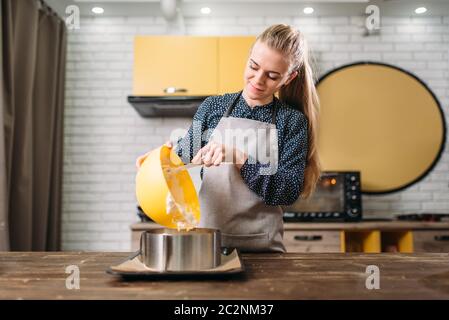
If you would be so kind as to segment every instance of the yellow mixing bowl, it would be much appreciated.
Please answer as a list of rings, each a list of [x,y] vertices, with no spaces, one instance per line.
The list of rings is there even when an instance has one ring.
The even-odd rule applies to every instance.
[[[179,210],[169,210],[167,201],[167,197],[170,196],[178,206],[182,208],[193,217],[198,223],[200,220],[200,208],[197,193],[188,171],[184,169],[178,170],[168,173],[167,168],[174,168],[185,165],[177,154],[171,149],[164,145],[150,152],[150,153],[142,164],[136,176],[136,194],[138,202],[145,214],[154,221],[163,226],[174,229],[179,227],[178,222],[183,222],[184,218],[184,214]]]

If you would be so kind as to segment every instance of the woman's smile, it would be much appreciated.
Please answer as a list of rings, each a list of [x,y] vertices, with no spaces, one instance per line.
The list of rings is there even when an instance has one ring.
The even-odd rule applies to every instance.
[[[265,91],[262,89],[260,89],[255,86],[250,82],[248,82],[251,90],[256,93],[261,93]]]

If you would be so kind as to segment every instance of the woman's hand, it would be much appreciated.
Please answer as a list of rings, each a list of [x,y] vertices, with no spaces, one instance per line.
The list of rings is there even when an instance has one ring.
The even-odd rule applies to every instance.
[[[216,166],[220,165],[224,161],[225,157],[226,150],[224,145],[212,141],[198,151],[198,152],[193,158],[191,162],[195,164],[204,164],[207,168],[213,165]]]
[[[240,169],[247,159],[247,155],[239,150],[234,148],[231,148],[223,144],[211,141],[198,152],[192,160],[192,163],[199,164],[204,164],[207,168],[213,165],[217,166],[224,162],[232,162]]]
[[[136,160],[136,168],[139,169],[149,154],[151,152],[148,152],[143,155],[139,156]],[[171,149],[172,147],[173,149],[173,145],[171,141],[166,141],[164,145]]]

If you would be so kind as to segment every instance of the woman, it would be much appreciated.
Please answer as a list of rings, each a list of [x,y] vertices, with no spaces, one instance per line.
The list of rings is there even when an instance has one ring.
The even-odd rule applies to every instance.
[[[201,213],[200,227],[221,229],[223,247],[236,247],[243,251],[263,251],[286,252],[282,242],[283,232],[283,216],[281,205],[290,205],[300,197],[307,198],[312,194],[320,175],[320,165],[317,152],[316,139],[319,103],[309,62],[309,54],[306,41],[303,34],[287,25],[279,24],[270,27],[258,36],[251,50],[244,74],[244,87],[241,92],[209,97],[201,104],[193,119],[193,124],[184,138],[179,141],[176,150],[185,163],[190,162],[204,165],[202,172],[202,185],[199,193]],[[257,150],[269,150],[270,161],[264,161]],[[136,163],[138,168],[145,158],[146,154],[138,158]],[[201,138],[205,133],[209,134],[203,142]],[[243,143],[232,144],[235,138]],[[196,147],[201,140],[201,149]],[[222,137],[232,137],[227,140]]]

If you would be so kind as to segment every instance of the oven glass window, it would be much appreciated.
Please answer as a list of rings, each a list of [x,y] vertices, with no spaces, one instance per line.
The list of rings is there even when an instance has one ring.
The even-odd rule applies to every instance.
[[[340,212],[344,211],[344,175],[332,174],[322,174],[321,178],[317,185],[315,192],[309,199],[298,199],[292,206],[284,207],[284,211],[289,212]]]

